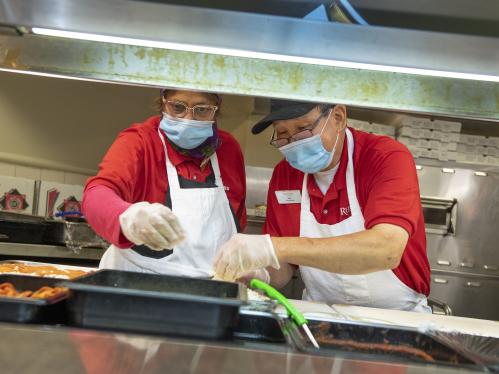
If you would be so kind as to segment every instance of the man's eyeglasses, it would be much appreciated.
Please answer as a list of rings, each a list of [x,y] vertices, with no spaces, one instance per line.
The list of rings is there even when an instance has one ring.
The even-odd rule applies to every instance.
[[[179,101],[171,100],[167,100],[166,104],[169,114],[173,116],[178,118],[182,118],[186,116],[189,110],[192,110],[194,120],[211,120],[213,119],[218,108],[217,106],[205,104],[194,105],[193,107],[190,107],[184,103]]]
[[[290,137],[279,138],[275,139],[275,129],[270,143],[270,144],[277,148],[279,148],[291,143],[297,141],[309,138],[313,136],[313,131],[318,125],[327,112],[322,112],[319,116],[309,128],[300,131]]]

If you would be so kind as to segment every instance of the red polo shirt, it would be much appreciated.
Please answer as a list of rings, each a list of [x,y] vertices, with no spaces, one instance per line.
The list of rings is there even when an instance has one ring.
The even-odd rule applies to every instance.
[[[83,206],[87,220],[93,225],[97,232],[116,245],[126,247],[132,245],[121,235],[118,239],[119,225],[116,211],[107,211],[104,201],[98,210],[95,204],[86,204],[85,194],[89,193],[92,187],[103,186],[110,188],[126,203],[132,203],[146,201],[152,203],[164,203],[168,184],[163,146],[157,131],[160,120],[159,115],[150,118],[143,123],[135,124],[121,132],[106,154],[100,165],[98,174],[86,182]],[[221,175],[232,210],[238,221],[242,231],[246,225],[246,213],[245,204],[246,186],[244,161],[240,146],[233,136],[223,130],[218,130],[221,143],[217,153]],[[169,159],[176,168],[178,174],[185,179],[203,183],[212,172],[211,163],[207,163],[204,169],[200,167],[200,161],[178,153],[169,143],[165,141]],[[110,215],[108,220],[101,216]]]
[[[428,295],[430,290],[430,269],[426,251],[426,237],[420,197],[419,186],[413,157],[404,145],[388,137],[374,135],[351,129],[355,144],[353,158],[356,193],[365,221],[365,228],[369,229],[378,224],[385,223],[396,225],[406,230],[410,236],[399,266],[392,271],[404,284],[420,293]],[[300,236],[300,212],[301,204],[279,204],[274,192],[282,190],[302,190],[304,173],[290,166],[286,160],[282,160],[274,170],[269,189],[267,201],[267,217],[263,231],[273,236]],[[313,178],[308,178],[308,190],[310,197],[311,211],[320,224],[335,224],[351,216],[346,185],[347,149],[347,141],[345,137],[339,168],[329,189],[324,196]]]

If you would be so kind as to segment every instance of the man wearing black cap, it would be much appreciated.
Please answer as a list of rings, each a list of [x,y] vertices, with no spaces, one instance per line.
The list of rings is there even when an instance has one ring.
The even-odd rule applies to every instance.
[[[409,151],[403,145],[388,137],[374,135],[348,128],[346,107],[342,105],[303,103],[281,101],[273,103],[270,114],[254,126],[252,132],[256,135],[272,124],[274,132],[270,143],[281,151],[285,158],[275,168],[269,188],[264,235],[249,235],[237,234],[221,247],[215,261],[215,276],[229,280],[257,276],[279,287],[289,282],[295,265],[299,267],[305,285],[304,298],[309,300],[425,312],[430,311],[426,298],[429,293],[430,273],[426,252],[426,239],[415,164]]]

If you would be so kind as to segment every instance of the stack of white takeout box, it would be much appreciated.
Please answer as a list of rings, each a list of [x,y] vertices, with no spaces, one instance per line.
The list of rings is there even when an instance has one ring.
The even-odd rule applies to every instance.
[[[407,116],[403,116],[400,123],[397,140],[406,145],[415,158],[425,158],[436,159],[442,161],[458,161],[458,145],[460,141],[461,123],[441,120],[432,120],[425,118]]]
[[[382,135],[390,137],[395,139],[396,134],[396,130],[394,126],[370,122],[353,119],[348,119],[348,125],[353,128],[359,130],[378,135]]]
[[[470,135],[462,134],[457,148],[458,152],[458,159],[457,161],[465,163],[484,164],[494,166],[499,166],[499,137],[490,137],[475,135]]]

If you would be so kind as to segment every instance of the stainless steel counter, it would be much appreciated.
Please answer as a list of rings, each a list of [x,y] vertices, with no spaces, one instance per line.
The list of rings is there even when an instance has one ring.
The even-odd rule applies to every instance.
[[[34,244],[12,243],[0,243],[0,256],[14,256],[16,259],[30,257],[57,259],[91,260],[100,260],[105,250],[100,248],[84,248],[79,251],[74,251],[64,246]]]
[[[226,343],[190,341],[166,338],[62,328],[9,324],[2,323],[0,327],[0,335],[2,339],[0,346],[0,366],[4,374],[17,373],[29,374],[40,373],[163,373],[167,372],[176,373],[303,373],[309,374],[330,373],[444,373],[472,373],[468,370],[429,365],[401,364],[348,359],[337,357],[323,357],[294,353],[284,346],[238,342]]]

